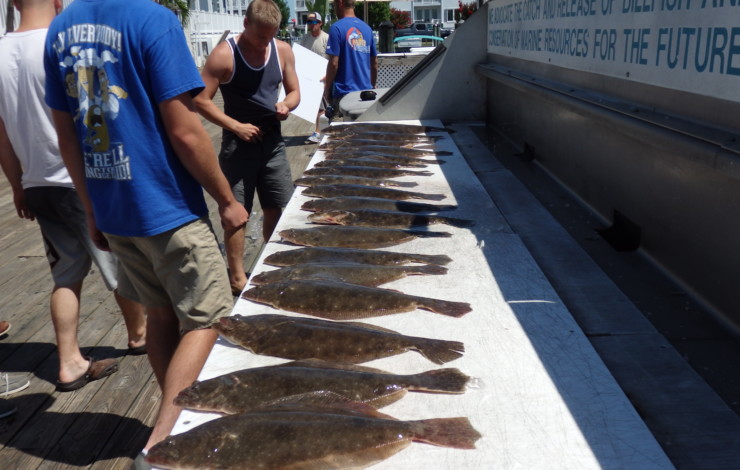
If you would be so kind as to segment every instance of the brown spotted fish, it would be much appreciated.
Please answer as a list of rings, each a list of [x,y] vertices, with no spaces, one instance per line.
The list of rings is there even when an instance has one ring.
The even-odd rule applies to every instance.
[[[433,212],[454,210],[458,208],[454,205],[439,205],[424,203],[393,200],[389,199],[351,196],[344,197],[324,198],[309,200],[302,204],[301,209],[308,211],[349,210],[360,209],[395,211],[409,212],[413,213],[420,212]]]
[[[153,466],[168,469],[199,470],[223,469],[238,470],[308,470],[349,468],[363,469],[390,457],[416,442],[457,449],[474,449],[476,442],[481,436],[465,417],[428,419],[409,421],[400,421],[379,412],[361,408],[362,404],[347,404],[345,409],[338,407],[303,407],[295,408],[268,407],[247,413],[224,417],[207,422],[178,435],[169,436],[149,450],[145,460]]]
[[[356,248],[377,248],[393,246],[419,238],[448,238],[452,235],[447,232],[420,231],[363,227],[339,226],[319,226],[321,227],[287,229],[279,232],[280,237],[284,240],[299,245],[312,246]]]
[[[315,262],[324,263],[328,262],[335,263],[358,263],[376,265],[397,265],[413,263],[419,263],[441,265],[446,265],[452,261],[447,255],[433,255],[376,250],[343,248],[319,247],[306,247],[304,248],[280,251],[267,256],[263,262],[268,265],[279,266],[290,266],[298,264]]]
[[[405,294],[394,290],[328,281],[294,280],[267,284],[251,288],[242,293],[242,298],[256,302],[270,305],[276,308],[292,312],[301,313],[333,320],[348,320],[373,317],[412,311],[417,308],[452,317],[461,317],[472,310],[469,303],[449,301]]]
[[[325,160],[344,160],[361,158],[387,162],[407,166],[412,166],[415,164],[429,165],[430,164],[440,165],[446,163],[444,160],[432,160],[419,157],[415,157],[392,155],[380,152],[343,151],[325,152]]]
[[[446,198],[445,194],[432,194],[415,192],[390,188],[368,186],[352,184],[329,184],[327,185],[311,186],[302,191],[302,195],[317,197],[333,197],[346,196],[373,197],[398,200],[418,199],[433,200],[438,201]]]
[[[314,167],[330,167],[353,166],[359,166],[381,168],[391,169],[404,167],[409,168],[425,168],[428,166],[418,161],[412,161],[405,163],[397,163],[370,158],[354,158],[342,160],[340,159],[328,160],[322,160],[316,163]]]
[[[393,133],[424,134],[432,132],[449,132],[447,128],[410,124],[382,123],[345,123],[343,124],[335,124],[322,130],[324,133],[330,135],[340,134],[349,131],[360,132]]]
[[[436,224],[444,224],[456,227],[471,227],[474,223],[470,220],[431,215],[423,215],[394,211],[386,211],[363,209],[354,209],[352,210],[329,210],[316,212],[308,216],[309,221],[319,224],[330,224],[352,226],[399,228],[407,228],[425,226]]]
[[[326,280],[374,287],[403,278],[410,275],[439,275],[447,273],[447,268],[435,265],[407,266],[388,266],[353,263],[305,263],[265,272],[250,277],[250,284],[255,285],[261,285],[270,283],[304,279],[311,280]]]
[[[423,373],[408,375],[394,374],[368,367],[313,360],[293,362],[272,366],[244,369],[195,383],[179,393],[173,402],[178,406],[190,409],[230,414],[243,413],[289,397],[300,395],[331,392],[346,398],[380,408],[401,399],[408,391],[459,394],[463,393],[470,378],[457,369],[452,368],[431,370]]]
[[[368,186],[393,187],[414,187],[419,184],[415,182],[402,182],[385,179],[380,179],[373,177],[364,177],[345,175],[338,175],[330,174],[328,175],[323,175],[307,176],[296,179],[294,183],[300,186],[314,186],[338,184],[347,184]]]
[[[349,363],[359,363],[396,355],[409,351],[416,351],[434,363],[441,364],[457,359],[463,355],[464,346],[461,342],[406,336],[391,330],[372,325],[356,322],[333,322],[319,319],[263,314],[247,316],[235,315],[221,318],[213,327],[219,334],[230,342],[257,354],[296,360],[313,358],[332,362]]]
[[[308,176],[323,175],[342,175],[369,178],[391,178],[405,176],[430,176],[434,174],[428,171],[421,171],[398,169],[389,169],[369,167],[359,166],[345,166],[341,167],[315,167],[307,170],[303,173]]]

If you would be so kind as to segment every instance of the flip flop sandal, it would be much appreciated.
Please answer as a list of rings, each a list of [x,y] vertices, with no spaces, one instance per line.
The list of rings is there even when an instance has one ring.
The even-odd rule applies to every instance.
[[[56,389],[61,392],[67,392],[77,390],[83,387],[89,383],[106,377],[112,374],[118,370],[118,362],[113,359],[104,359],[96,362],[92,357],[86,357],[90,364],[88,370],[80,377],[70,382],[57,382]]]

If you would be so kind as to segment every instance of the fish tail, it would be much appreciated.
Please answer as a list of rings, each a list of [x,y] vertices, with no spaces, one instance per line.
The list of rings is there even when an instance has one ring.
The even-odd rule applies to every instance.
[[[448,264],[453,260],[449,256],[445,255],[418,255],[414,258],[416,262],[431,264],[436,265],[444,265]]]
[[[453,155],[453,153],[449,151],[438,151],[434,153],[436,154],[434,155],[439,156],[449,156]]]
[[[449,393],[463,393],[470,378],[466,375],[456,368],[443,368],[429,371],[415,375],[415,389],[421,391],[425,391]]]
[[[425,309],[440,314],[457,318],[461,317],[472,310],[469,303],[449,301],[429,298],[417,297],[417,302],[418,308]]]
[[[465,350],[463,343],[455,341],[449,341],[429,339],[423,339],[416,344],[418,352],[431,361],[437,364],[443,364],[454,360],[462,356]]]
[[[442,418],[413,421],[412,426],[414,430],[414,441],[421,442],[437,446],[454,448],[459,449],[474,449],[476,441],[482,437],[480,433],[473,428],[468,418],[462,417],[455,418]]]
[[[432,264],[430,265],[416,266],[411,268],[409,271],[414,274],[435,275],[440,275],[448,273],[448,269],[444,267]]]
[[[432,176],[434,173],[430,171],[416,171],[412,174],[415,176]]]

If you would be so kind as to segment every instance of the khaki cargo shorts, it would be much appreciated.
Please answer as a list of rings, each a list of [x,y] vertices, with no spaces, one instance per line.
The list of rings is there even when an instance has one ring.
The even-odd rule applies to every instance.
[[[124,237],[106,234],[112,250],[119,257],[119,293],[125,297],[143,304],[148,307],[165,307],[171,304],[178,318],[182,332],[209,327],[220,318],[231,313],[233,302],[225,264],[210,223],[207,219],[198,219],[174,229],[151,237]]]

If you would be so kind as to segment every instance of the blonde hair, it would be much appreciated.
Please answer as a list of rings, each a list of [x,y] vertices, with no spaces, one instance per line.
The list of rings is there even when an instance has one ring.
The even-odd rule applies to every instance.
[[[246,13],[246,17],[249,23],[257,23],[275,28],[279,27],[282,20],[282,15],[278,6],[273,0],[253,0],[249,5]]]

